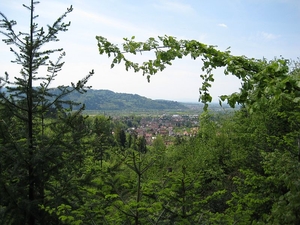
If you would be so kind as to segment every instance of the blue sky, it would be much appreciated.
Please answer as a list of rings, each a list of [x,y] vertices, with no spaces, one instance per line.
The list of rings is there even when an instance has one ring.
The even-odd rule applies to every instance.
[[[40,15],[37,21],[40,25],[52,24],[69,6],[73,5],[74,10],[65,20],[72,23],[69,31],[60,35],[60,42],[49,45],[48,48],[58,48],[63,47],[66,52],[65,66],[52,85],[65,84],[76,81],[86,75],[90,70],[95,69],[95,74],[88,83],[95,89],[107,89],[117,92],[138,94],[153,99],[165,99],[169,100],[197,102],[199,97],[198,90],[201,84],[201,61],[188,58],[176,61],[172,66],[152,77],[150,84],[143,75],[130,72],[126,72],[123,65],[119,65],[110,70],[110,59],[98,53],[95,35],[102,35],[112,42],[121,44],[124,37],[135,36],[137,41],[143,41],[150,37],[169,35],[174,36],[180,39],[197,40],[206,44],[215,45],[221,50],[231,47],[232,55],[244,55],[248,57],[272,59],[281,56],[288,59],[296,60],[300,53],[300,0],[156,0],[50,0],[40,0],[35,12]],[[18,23],[16,28],[22,31],[28,31],[29,13],[21,4],[29,4],[30,0],[1,0],[0,9],[10,20],[15,19]],[[218,96],[231,93],[238,90],[240,82],[236,78],[224,75],[219,68],[215,73],[216,81],[211,90],[214,102],[218,100]],[[8,48],[4,43],[0,43],[0,72],[2,76],[6,70],[13,77],[18,75],[19,67],[9,62],[14,59]],[[44,69],[39,73],[45,73]],[[146,58],[141,56],[141,60]]]

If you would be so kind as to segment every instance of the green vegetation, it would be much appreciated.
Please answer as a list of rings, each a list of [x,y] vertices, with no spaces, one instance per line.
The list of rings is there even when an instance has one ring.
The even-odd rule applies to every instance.
[[[8,19],[1,13],[2,18],[0,22],[1,34],[5,36],[4,42],[10,46],[10,51],[17,57],[13,62],[22,66],[19,76],[15,76],[12,80],[7,72],[0,80],[0,111],[1,119],[0,128],[1,132],[0,141],[0,163],[1,167],[0,194],[0,224],[27,224],[29,225],[53,223],[59,219],[54,218],[43,209],[48,208],[56,208],[73,201],[73,195],[79,193],[84,179],[81,175],[87,173],[81,165],[85,161],[87,146],[83,138],[88,134],[88,130],[84,123],[85,118],[81,116],[82,106],[74,113],[70,113],[72,108],[81,104],[63,99],[72,92],[78,92],[82,93],[86,91],[86,84],[93,72],[91,72],[81,80],[68,86],[57,86],[58,91],[54,92],[49,86],[63,66],[62,58],[65,54],[62,49],[48,50],[47,44],[58,41],[57,34],[66,31],[71,24],[63,22],[64,18],[72,11],[72,6],[47,29],[39,28],[36,22],[37,17],[34,13],[36,2],[31,1],[30,6],[24,6],[30,13],[30,23],[29,32],[17,32],[13,29],[17,22]],[[46,65],[48,69],[46,76],[38,73],[39,69]],[[50,55],[59,55],[56,61],[50,61]],[[33,87],[34,83],[39,83],[39,87]]]
[[[183,105],[179,103],[174,101],[158,100],[153,100],[137,95],[121,93],[116,93],[112,91],[106,90],[95,90],[90,89],[86,93],[82,94],[78,93],[73,93],[67,97],[70,100],[75,100],[81,102],[85,104],[87,110],[102,111],[124,111],[122,112],[131,111],[133,112],[144,111],[173,110],[185,110],[188,108]]]
[[[232,56],[229,51],[222,52],[196,41],[177,40],[167,36],[158,38],[161,42],[151,38],[144,43],[126,39],[122,50],[102,37],[98,37],[100,53],[114,57],[112,64],[124,62],[127,69],[131,68],[148,76],[166,68],[174,59],[189,55],[193,58],[202,57],[204,74],[200,98],[205,107],[199,118],[199,128],[196,133],[188,138],[174,137],[173,144],[167,146],[165,134],[156,134],[151,145],[147,143],[147,136],[139,135],[136,130],[145,118],[133,115],[117,120],[109,116],[101,115],[88,117],[83,115],[84,105],[74,111],[79,104],[65,97],[77,92],[84,93],[87,89],[86,84],[93,71],[75,84],[51,89],[50,84],[62,67],[63,50],[44,50],[49,42],[56,41],[58,33],[66,31],[69,25],[62,20],[72,11],[72,7],[48,29],[39,28],[35,22],[34,7],[37,3],[32,2],[29,7],[31,24],[29,33],[17,33],[12,29],[16,22],[8,20],[1,12],[0,32],[5,36],[4,42],[9,44],[18,64],[22,65],[21,75],[11,79],[8,75],[1,79],[0,92],[0,224],[52,225],[139,224],[287,224],[293,225],[300,224],[300,172],[300,105],[300,63],[293,63],[281,58],[270,61],[251,59],[241,56]],[[207,104],[211,100],[209,89],[214,80],[212,72],[216,67],[225,67],[225,72],[242,79],[242,87],[239,93],[221,97],[220,101],[227,101],[233,107],[240,103],[240,108],[229,113],[211,111]],[[125,59],[125,53],[143,52],[154,49],[156,58],[140,65]],[[42,66],[48,66],[48,74],[43,77],[37,70]],[[58,52],[62,53],[55,63],[48,60],[51,55]],[[163,115],[156,127],[168,123]],[[33,81],[39,81],[40,86],[33,87]]]

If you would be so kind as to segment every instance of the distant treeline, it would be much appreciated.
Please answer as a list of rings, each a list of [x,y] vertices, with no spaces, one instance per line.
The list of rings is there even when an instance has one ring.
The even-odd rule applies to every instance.
[[[134,110],[138,111],[145,110],[164,110],[168,109],[185,110],[189,108],[180,103],[175,101],[161,100],[153,100],[136,94],[116,93],[112,91],[108,90],[97,90],[89,89],[85,94],[75,93],[75,92],[69,95],[68,98],[69,99],[76,102],[84,103],[87,110]]]

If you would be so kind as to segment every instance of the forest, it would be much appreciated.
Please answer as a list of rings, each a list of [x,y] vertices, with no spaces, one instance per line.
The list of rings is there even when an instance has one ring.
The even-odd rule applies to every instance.
[[[65,98],[72,101],[77,101],[85,104],[86,110],[107,111],[130,111],[135,112],[148,110],[185,110],[188,108],[178,102],[174,101],[162,100],[153,100],[136,94],[118,93],[108,90],[99,90],[89,89],[85,94],[75,93],[70,94]]]
[[[59,85],[54,93],[51,83],[63,68],[64,49],[47,49],[48,43],[58,42],[58,34],[68,31],[70,24],[63,21],[72,11],[72,6],[51,25],[45,28],[38,26],[34,9],[39,2],[32,1],[29,6],[24,6],[29,12],[30,24],[29,33],[14,31],[16,21],[8,19],[1,11],[0,32],[11,53],[16,57],[14,63],[23,66],[19,76],[12,76],[7,73],[0,77],[0,224],[7,225],[98,225],[111,224],[115,225],[210,224],[281,224],[300,225],[300,63],[296,61],[279,58],[270,61],[231,55],[229,50],[223,52],[195,40],[179,40],[171,36],[151,38],[144,42],[136,42],[134,37],[125,40],[122,49],[101,36],[97,36],[99,54],[113,57],[111,68],[116,64],[124,64],[126,70],[132,70],[146,76],[149,81],[153,75],[170,67],[173,61],[187,56],[193,60],[201,59],[203,83],[200,88],[200,100],[205,106],[199,117],[199,129],[196,135],[187,139],[180,139],[172,145],[166,146],[162,137],[158,136],[151,145],[147,145],[144,137],[125,132],[126,126],[123,122],[113,122],[109,116],[102,115],[90,117],[84,114],[85,105],[65,97],[75,93],[84,94],[89,90],[88,81],[94,74],[93,70],[80,80],[69,85]],[[224,68],[224,74],[238,77],[242,83],[241,91],[220,97],[220,104],[227,104],[238,109],[228,113],[212,112],[209,107],[212,99],[209,92],[215,78],[213,72],[217,68]],[[139,64],[130,60],[127,55],[155,51],[154,58]],[[46,75],[37,73],[40,67],[48,67]],[[58,59],[50,59],[55,54],[59,54]]]

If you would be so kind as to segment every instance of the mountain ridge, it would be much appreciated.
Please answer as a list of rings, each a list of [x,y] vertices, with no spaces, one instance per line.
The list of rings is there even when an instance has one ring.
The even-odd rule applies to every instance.
[[[170,109],[185,110],[189,108],[179,102],[175,101],[159,99],[160,100],[154,100],[137,94],[119,93],[110,90],[102,89],[89,89],[86,93],[82,94],[78,93],[74,93],[70,94],[67,98],[72,101],[79,102],[85,104],[86,110],[140,110],[138,111],[145,110],[166,110]]]

